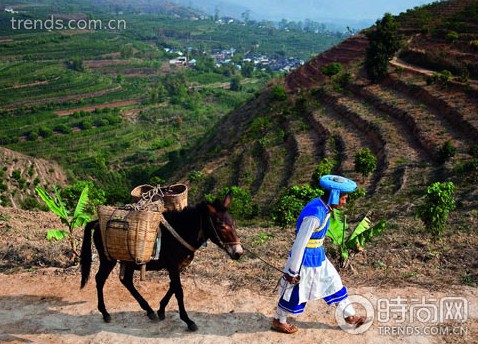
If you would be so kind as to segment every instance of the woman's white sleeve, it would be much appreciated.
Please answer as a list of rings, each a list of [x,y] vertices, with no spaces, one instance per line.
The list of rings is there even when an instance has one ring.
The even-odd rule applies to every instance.
[[[300,228],[291,250],[291,254],[288,265],[289,271],[286,271],[291,275],[295,275],[299,273],[300,268],[306,246],[314,230],[319,227],[320,222],[318,218],[314,216],[308,216],[303,218]]]

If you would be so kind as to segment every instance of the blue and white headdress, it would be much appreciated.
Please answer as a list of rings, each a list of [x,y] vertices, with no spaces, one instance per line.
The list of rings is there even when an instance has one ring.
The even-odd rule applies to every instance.
[[[325,175],[320,178],[320,186],[324,189],[330,191],[330,195],[327,204],[330,205],[338,205],[341,192],[342,193],[349,193],[355,191],[357,188],[357,184],[350,179],[343,177],[335,175]]]

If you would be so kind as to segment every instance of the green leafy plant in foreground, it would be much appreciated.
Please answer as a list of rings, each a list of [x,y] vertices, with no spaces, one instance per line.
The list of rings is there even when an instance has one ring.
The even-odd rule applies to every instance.
[[[342,268],[351,267],[350,260],[353,255],[363,250],[367,242],[380,235],[386,226],[386,221],[383,220],[372,226],[371,215],[369,211],[353,231],[348,231],[347,217],[344,214],[344,220],[342,220],[342,212],[338,210],[334,210],[333,216],[331,218],[329,228],[326,235],[332,240],[333,245],[335,245],[340,254],[340,265]]]
[[[54,186],[54,197],[50,196],[45,190],[38,186],[35,186],[35,191],[47,205],[49,209],[60,217],[62,223],[68,227],[68,231],[55,229],[48,230],[47,235],[47,240],[60,240],[68,237],[70,242],[71,254],[71,261],[75,262],[79,255],[77,248],[77,243],[73,234],[75,229],[84,225],[92,219],[85,213],[86,205],[88,201],[88,186],[84,187],[77,202],[76,206],[73,212],[68,209],[61,198],[56,186]]]

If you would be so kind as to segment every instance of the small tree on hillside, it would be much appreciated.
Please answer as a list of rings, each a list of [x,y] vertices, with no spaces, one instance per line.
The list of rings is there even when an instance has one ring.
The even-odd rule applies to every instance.
[[[67,63],[69,68],[76,71],[81,72],[85,71],[85,67],[84,64],[83,59],[77,57],[75,58],[74,58]]]
[[[250,219],[257,215],[258,211],[258,207],[253,202],[251,194],[249,190],[244,189],[237,186],[232,186],[230,187],[225,187],[219,191],[217,195],[207,194],[205,196],[208,201],[213,202],[214,198],[222,199],[228,194],[230,193],[232,197],[232,201],[228,211],[232,215],[238,218],[245,219]]]
[[[287,99],[287,93],[284,87],[280,85],[274,85],[271,90],[272,95],[273,99],[279,101],[283,101]]]
[[[233,91],[240,91],[242,88],[241,84],[241,80],[240,77],[236,76],[237,77],[233,77],[230,82],[230,90]]]
[[[88,191],[88,200],[84,206],[83,213],[90,215],[96,215],[96,207],[99,205],[105,204],[106,198],[105,191],[101,189],[96,187],[92,181],[81,180],[71,185],[66,186],[59,191],[59,193],[67,208],[68,209],[75,209],[77,203],[80,198],[82,193],[86,187]]]
[[[451,141],[446,141],[440,148],[438,151],[438,161],[441,165],[445,163],[455,156],[456,152],[456,148]]]
[[[330,78],[335,75],[336,75],[342,71],[342,64],[336,62],[330,63],[320,68],[321,73],[329,77]]]
[[[320,178],[325,175],[330,175],[336,163],[335,161],[325,158],[320,161],[320,162],[317,167],[316,167],[312,176],[312,186],[317,187],[319,187]]]
[[[365,66],[369,79],[373,82],[377,82],[387,75],[387,68],[389,62],[400,47],[400,37],[397,30],[398,26],[394,18],[390,13],[386,13],[384,17],[381,20],[377,20],[375,29],[366,34],[369,41],[369,46],[366,51],[365,62]]]
[[[315,198],[320,197],[323,193],[322,189],[312,187],[308,185],[299,186],[295,185],[286,190],[281,196],[276,204],[272,213],[272,218],[273,222],[282,227],[290,226],[296,221],[301,211],[308,202]]]
[[[369,174],[373,172],[376,168],[377,159],[376,158],[368,148],[366,148],[356,153],[354,162],[355,164],[355,171],[362,174],[363,178],[368,177]]]
[[[424,202],[418,207],[418,214],[426,226],[428,230],[435,238],[440,237],[445,228],[445,224],[451,211],[455,209],[455,202],[454,197],[455,187],[452,182],[443,182],[445,183],[436,182],[427,188]]]

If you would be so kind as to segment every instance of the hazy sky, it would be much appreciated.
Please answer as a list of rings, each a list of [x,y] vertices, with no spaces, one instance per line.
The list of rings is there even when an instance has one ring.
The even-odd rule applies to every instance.
[[[434,1],[416,0],[358,0],[360,1],[350,0],[255,0],[221,0],[225,3],[229,2],[243,5],[252,9],[251,11],[262,13],[272,13],[287,16],[293,16],[298,18],[317,17],[324,18],[329,17],[333,18],[356,19],[371,19],[375,20],[382,17],[384,13],[389,12],[393,14],[397,14],[407,9],[433,2]]]
[[[290,20],[318,19],[322,20],[340,18],[338,19],[362,20],[366,19],[373,22],[382,17],[387,11],[393,14],[397,14],[411,8],[434,2],[425,0],[316,0],[193,0],[171,0],[195,7],[201,8],[212,14],[217,7],[222,15],[232,15],[237,17],[247,9],[251,10],[250,15],[252,19],[268,19],[279,20],[283,18]]]

